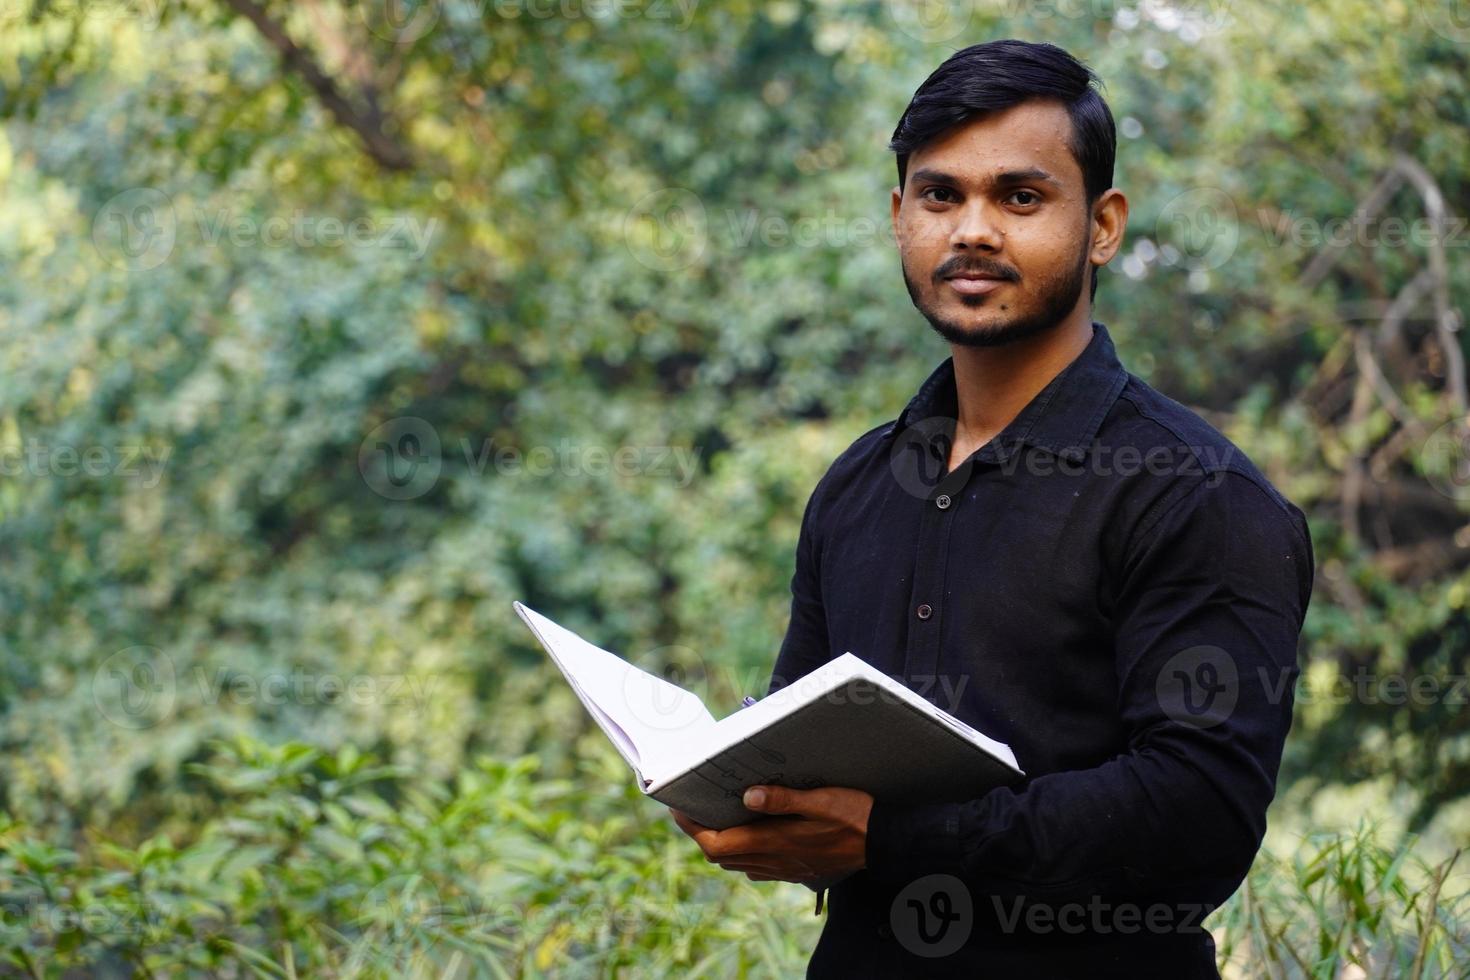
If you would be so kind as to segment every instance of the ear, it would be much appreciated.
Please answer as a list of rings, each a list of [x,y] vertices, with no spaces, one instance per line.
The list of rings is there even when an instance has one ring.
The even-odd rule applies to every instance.
[[[896,185],[892,188],[891,195],[891,227],[893,234],[895,243],[899,242],[899,215],[902,198],[902,186]]]
[[[1116,254],[1122,245],[1128,214],[1128,203],[1124,194],[1115,188],[1111,188],[1098,197],[1092,208],[1092,239],[1089,259],[1094,266],[1106,265]]]

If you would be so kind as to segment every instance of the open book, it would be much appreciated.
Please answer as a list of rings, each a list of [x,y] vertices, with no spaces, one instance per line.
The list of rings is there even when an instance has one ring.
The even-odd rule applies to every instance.
[[[513,606],[564,675],[583,704],[633,770],[643,793],[711,828],[723,829],[766,817],[743,806],[743,791],[752,784],[781,785],[801,789],[838,785],[905,802],[959,802],[1023,777],[1010,747],[985,736],[848,651],[761,700],[717,721],[697,696],[594,645],[517,601]]]

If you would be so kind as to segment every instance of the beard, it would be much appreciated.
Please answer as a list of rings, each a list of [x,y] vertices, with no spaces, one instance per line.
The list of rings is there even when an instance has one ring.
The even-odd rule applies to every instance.
[[[1077,262],[1060,278],[1045,284],[1039,296],[1037,308],[1029,314],[1015,316],[1008,321],[986,327],[970,327],[941,315],[936,310],[937,303],[926,305],[906,266],[901,262],[905,284],[914,305],[939,335],[952,344],[970,347],[991,347],[1013,343],[1045,332],[1057,326],[1077,303],[1088,268],[1088,250],[1085,242]],[[978,308],[998,303],[993,295],[961,296],[964,306]],[[943,280],[934,278],[938,288],[943,289]]]

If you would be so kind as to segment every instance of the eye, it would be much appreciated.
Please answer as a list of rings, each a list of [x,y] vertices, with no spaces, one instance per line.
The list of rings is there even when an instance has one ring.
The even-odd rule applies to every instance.
[[[1013,199],[1019,197],[1024,196],[1031,199],[1028,201],[1023,201],[1017,202],[1023,207],[1028,207],[1040,201],[1040,196],[1028,190],[1020,190],[1012,193],[1009,199]]]
[[[921,198],[939,203],[952,203],[952,200],[948,201],[942,200],[937,201],[929,195],[936,193],[954,196],[953,189],[939,185],[932,185],[922,190],[920,193]]]

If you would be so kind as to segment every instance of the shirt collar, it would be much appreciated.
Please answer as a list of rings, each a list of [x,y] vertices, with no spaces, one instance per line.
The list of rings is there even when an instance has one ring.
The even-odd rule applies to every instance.
[[[1083,351],[1033,398],[996,438],[986,445],[976,458],[985,461],[1002,461],[1021,444],[1029,444],[1075,462],[1081,461],[1091,446],[1105,416],[1127,382],[1128,373],[1120,363],[1106,326],[1093,320],[1093,336]],[[889,430],[902,432],[922,420],[940,417],[952,421],[957,417],[957,399],[952,356],[935,368]]]

